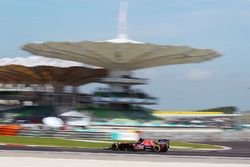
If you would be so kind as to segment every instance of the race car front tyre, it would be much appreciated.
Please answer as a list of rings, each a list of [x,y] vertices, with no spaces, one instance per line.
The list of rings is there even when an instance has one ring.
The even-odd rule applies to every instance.
[[[161,149],[159,145],[155,145],[153,148],[153,151],[156,152],[160,152]]]

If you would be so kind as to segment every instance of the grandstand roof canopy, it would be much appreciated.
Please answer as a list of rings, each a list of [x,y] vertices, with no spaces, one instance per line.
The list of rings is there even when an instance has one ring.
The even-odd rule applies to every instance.
[[[47,66],[64,67],[81,66],[83,66],[83,64],[78,62],[65,60],[57,59],[53,58],[49,58],[38,56],[30,56],[28,57],[21,57],[5,58],[1,58],[0,61],[0,66],[11,65],[15,64],[16,65],[21,65],[29,67],[40,66]]]
[[[56,58],[80,62],[86,64],[94,66],[101,67],[108,69],[116,69],[133,70],[145,68],[161,66],[178,64],[197,63],[209,60],[219,56],[221,56],[221,54],[215,51],[208,49],[195,49],[188,46],[157,45],[147,43],[143,43],[130,40],[113,39],[108,41],[98,42],[83,41],[79,42],[56,42],[34,43],[30,43],[23,46],[23,50],[30,52],[33,54],[47,57]]]
[[[96,78],[103,77],[106,75],[106,70],[102,69],[94,69],[83,67],[81,63],[67,61],[51,59],[38,57],[32,57],[34,56],[26,58],[6,58],[0,59],[0,83],[15,84],[44,84],[48,83],[51,84],[79,86],[80,85],[95,81]]]

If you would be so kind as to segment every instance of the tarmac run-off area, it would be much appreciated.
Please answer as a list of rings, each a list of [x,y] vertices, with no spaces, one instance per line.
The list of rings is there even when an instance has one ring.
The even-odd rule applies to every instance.
[[[162,155],[158,155],[150,154],[146,155],[126,154],[109,154],[101,153],[97,154],[93,153],[83,153],[61,152],[31,151],[18,151],[0,150],[0,157],[1,167],[84,167],[118,167],[181,167],[226,167],[250,167],[250,158],[243,158],[209,157],[200,157],[198,156],[194,157],[184,156]]]

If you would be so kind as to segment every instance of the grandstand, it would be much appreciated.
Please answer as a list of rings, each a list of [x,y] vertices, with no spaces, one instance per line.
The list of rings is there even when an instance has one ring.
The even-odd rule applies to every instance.
[[[129,118],[137,119],[135,117],[146,119],[156,117],[142,111],[146,110],[136,110],[143,105],[148,105],[157,104],[158,100],[145,92],[145,91],[134,89],[133,85],[140,85],[147,84],[147,79],[140,77],[134,77],[132,73],[136,70],[155,67],[172,65],[204,62],[221,56],[221,54],[211,49],[198,49],[187,46],[159,45],[148,43],[139,42],[128,38],[126,31],[126,19],[119,21],[120,26],[120,30],[117,38],[103,41],[91,42],[93,41],[67,42],[37,42],[25,44],[22,49],[34,55],[40,55],[27,58],[5,58],[0,61],[0,76],[1,90],[4,95],[0,97],[7,104],[11,100],[15,100],[17,106],[29,105],[32,106],[54,106],[58,108],[57,111],[67,110],[71,107],[76,108],[80,105],[85,105],[87,109],[94,108],[106,108],[108,111],[98,111],[98,113],[110,112],[118,117],[121,111],[127,114]],[[77,87],[92,82],[108,84],[106,88],[99,88],[92,94],[84,94],[77,91]],[[127,13],[123,3],[121,3],[120,15],[126,16]],[[70,92],[65,91],[66,86],[71,88]],[[14,92],[11,94],[7,93],[10,91]],[[93,110],[94,116],[97,112]],[[86,68],[87,65],[92,68]],[[141,111],[141,115],[137,111]]]
[[[140,98],[133,98],[139,95],[133,88],[133,85],[137,85],[146,84],[146,78],[137,78],[133,77],[133,71],[147,68],[171,65],[193,63],[198,63],[209,60],[221,56],[221,54],[210,49],[198,49],[187,46],[159,45],[141,42],[129,39],[126,31],[127,29],[126,25],[127,21],[127,1],[121,1],[119,17],[124,18],[119,20],[119,33],[117,38],[103,41],[91,42],[93,41],[67,42],[50,42],[28,43],[23,46],[22,49],[31,53],[32,54],[51,58],[55,58],[79,62],[93,66],[103,68],[108,71],[107,76],[99,79],[99,83],[106,83],[109,87],[101,94],[111,95],[118,95],[122,97],[117,98],[103,97],[97,96],[93,98],[94,102],[101,104],[105,103],[112,108],[119,109],[128,109],[137,105],[149,105],[156,104],[158,101],[150,96],[145,96],[144,92]],[[95,94],[100,94],[100,92],[96,92]]]
[[[104,77],[107,72],[105,69],[93,69],[85,67],[80,63],[75,62],[42,57],[34,56],[24,58],[22,57],[10,58],[6,58],[0,59],[0,105],[6,105],[18,107],[27,106],[53,106],[58,108],[61,107],[63,108],[72,107],[74,108],[77,103],[88,103],[90,100],[89,95],[80,93],[77,91],[77,87],[90,82],[95,82],[96,78]],[[69,90],[66,91],[67,87]]]

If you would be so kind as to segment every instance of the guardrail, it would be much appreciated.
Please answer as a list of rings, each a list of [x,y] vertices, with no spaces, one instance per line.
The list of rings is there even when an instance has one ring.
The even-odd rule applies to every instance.
[[[60,130],[41,130],[25,129],[21,129],[18,134],[20,136],[25,136],[42,137],[60,137],[68,139],[91,140],[89,139],[107,140],[111,139],[111,134],[107,132],[98,132],[92,131],[94,132],[88,131],[78,131]]]
[[[178,132],[178,130],[174,129],[173,130],[169,129],[157,129],[151,130],[153,129],[147,129],[141,128],[138,129],[139,137],[146,138],[154,139],[165,138],[169,139],[173,141],[193,141],[197,142],[212,141],[250,141],[250,130],[248,129],[236,131],[237,130],[223,130],[221,129],[209,131],[202,131],[202,129],[191,130],[189,129],[185,131],[183,130]],[[13,125],[4,125],[0,127],[0,135],[4,135],[13,136],[17,135],[20,136],[45,137],[59,137],[67,139],[84,140],[107,140],[114,139],[114,134],[126,132],[126,130],[116,129],[99,129],[93,130],[95,129],[77,130],[58,130],[38,128],[21,128],[21,126]],[[125,138],[126,137],[131,138],[131,135],[126,134]]]

